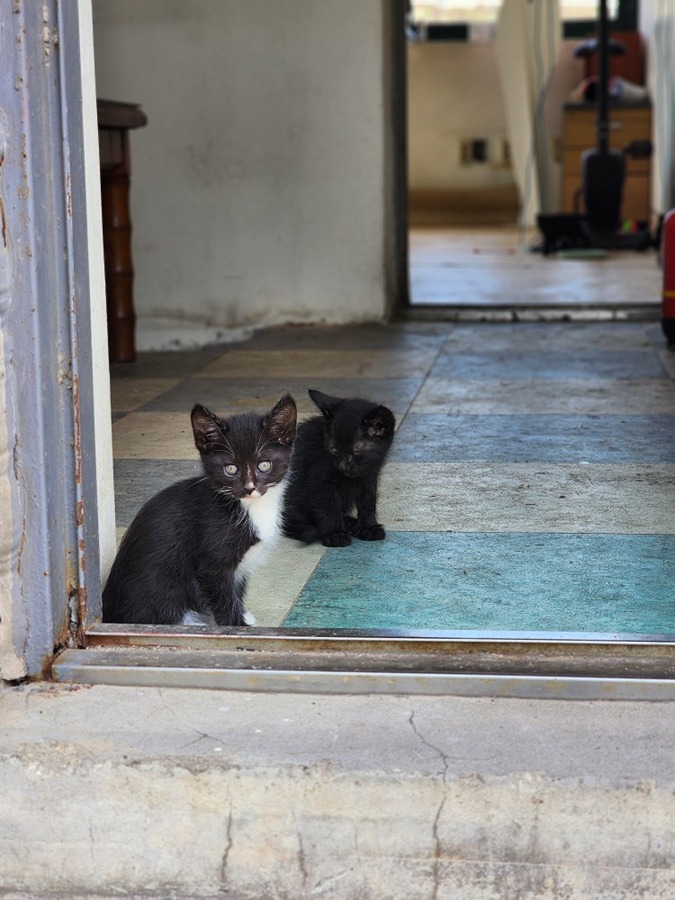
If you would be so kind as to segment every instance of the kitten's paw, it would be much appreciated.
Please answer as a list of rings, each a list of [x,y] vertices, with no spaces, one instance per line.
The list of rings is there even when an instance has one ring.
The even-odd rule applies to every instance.
[[[243,620],[245,625],[250,626],[254,626],[257,624],[255,616],[249,611],[245,611],[243,614]]]
[[[326,533],[321,536],[321,541],[324,546],[331,547],[343,547],[351,544],[351,536],[345,531],[336,531],[332,532]]]
[[[357,526],[352,530],[352,534],[360,540],[369,541],[373,541],[384,540],[386,536],[386,532],[382,525],[376,523],[376,524],[369,526]]]

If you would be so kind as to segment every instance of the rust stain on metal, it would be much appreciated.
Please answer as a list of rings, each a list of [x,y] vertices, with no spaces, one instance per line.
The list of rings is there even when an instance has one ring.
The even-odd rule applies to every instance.
[[[66,175],[66,182],[65,186],[66,190],[66,199],[67,217],[72,220],[72,201],[71,178],[69,170]]]
[[[77,610],[77,623],[74,638],[77,646],[81,648],[86,646],[86,639],[84,629],[84,624],[86,615],[87,603],[87,593],[86,588],[81,587],[77,592],[76,602]]]
[[[7,249],[7,222],[3,199],[0,196],[0,222],[2,241],[3,246]],[[4,150],[0,150],[0,168],[4,165],[5,157]]]
[[[50,677],[51,667],[56,656],[66,648],[82,648],[86,646],[84,626],[86,607],[86,589],[70,583],[68,587],[68,596],[69,600],[65,618],[55,638],[53,650],[43,661],[43,673],[46,677]]]
[[[81,435],[80,397],[79,384],[79,377],[76,372],[73,377],[73,403],[75,419],[75,451],[76,469],[75,476],[77,485],[81,485],[82,477],[82,458]],[[83,501],[80,500],[78,504],[78,524],[82,523],[84,519]]]
[[[22,571],[22,561],[27,539],[25,516],[22,523],[22,530],[19,551],[17,555],[17,574],[21,579]]]
[[[5,249],[7,248],[7,226],[6,217],[3,200],[0,197],[0,222],[2,238],[2,242]]]

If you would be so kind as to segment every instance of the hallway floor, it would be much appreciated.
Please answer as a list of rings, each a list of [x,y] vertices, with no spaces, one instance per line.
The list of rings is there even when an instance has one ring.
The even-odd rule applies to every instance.
[[[249,341],[201,350],[141,354],[137,363],[112,366],[113,427],[118,528],[121,534],[141,504],[165,485],[200,471],[188,415],[196,401],[224,414],[246,408],[268,409],[286,389],[294,395],[303,417],[314,413],[308,386],[338,396],[364,396],[390,406],[398,420],[398,432],[381,481],[379,517],[387,530],[387,540],[328,549],[283,539],[264,568],[251,580],[247,604],[261,626],[360,628],[675,634],[675,355],[667,351],[658,322],[481,323],[408,322],[391,326],[291,327],[258,332]]]
[[[653,252],[611,252],[600,258],[545,257],[529,249],[542,243],[541,235],[534,229],[520,231],[514,224],[486,227],[449,226],[417,227],[411,230],[409,240],[411,301],[413,306],[450,307],[463,319],[484,319],[489,310],[491,319],[509,319],[513,316],[545,318],[558,315],[562,309],[577,320],[587,315],[623,318],[630,312],[656,306],[660,303],[661,275]]]

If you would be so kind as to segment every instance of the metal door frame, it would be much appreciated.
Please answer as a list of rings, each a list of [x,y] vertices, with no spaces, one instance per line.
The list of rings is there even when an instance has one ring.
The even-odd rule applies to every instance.
[[[0,315],[5,373],[4,398],[9,460],[4,476],[10,484],[11,512],[4,521],[11,545],[8,593],[1,598],[3,626],[11,629],[10,645],[28,675],[39,675],[57,647],[82,644],[86,615],[90,622],[100,609],[101,567],[110,556],[115,540],[110,412],[91,5],[90,0],[44,0],[39,3],[3,2],[0,43],[4,74],[0,84],[0,200],[2,204],[2,254],[4,277],[0,283]],[[4,668],[16,675],[16,665]]]

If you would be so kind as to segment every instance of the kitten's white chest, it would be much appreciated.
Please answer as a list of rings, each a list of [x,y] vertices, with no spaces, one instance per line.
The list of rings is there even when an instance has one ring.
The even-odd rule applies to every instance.
[[[281,520],[285,483],[282,482],[270,488],[263,496],[242,501],[242,505],[258,538],[258,542],[248,549],[237,568],[237,576],[247,577],[262,561],[281,534]]]

